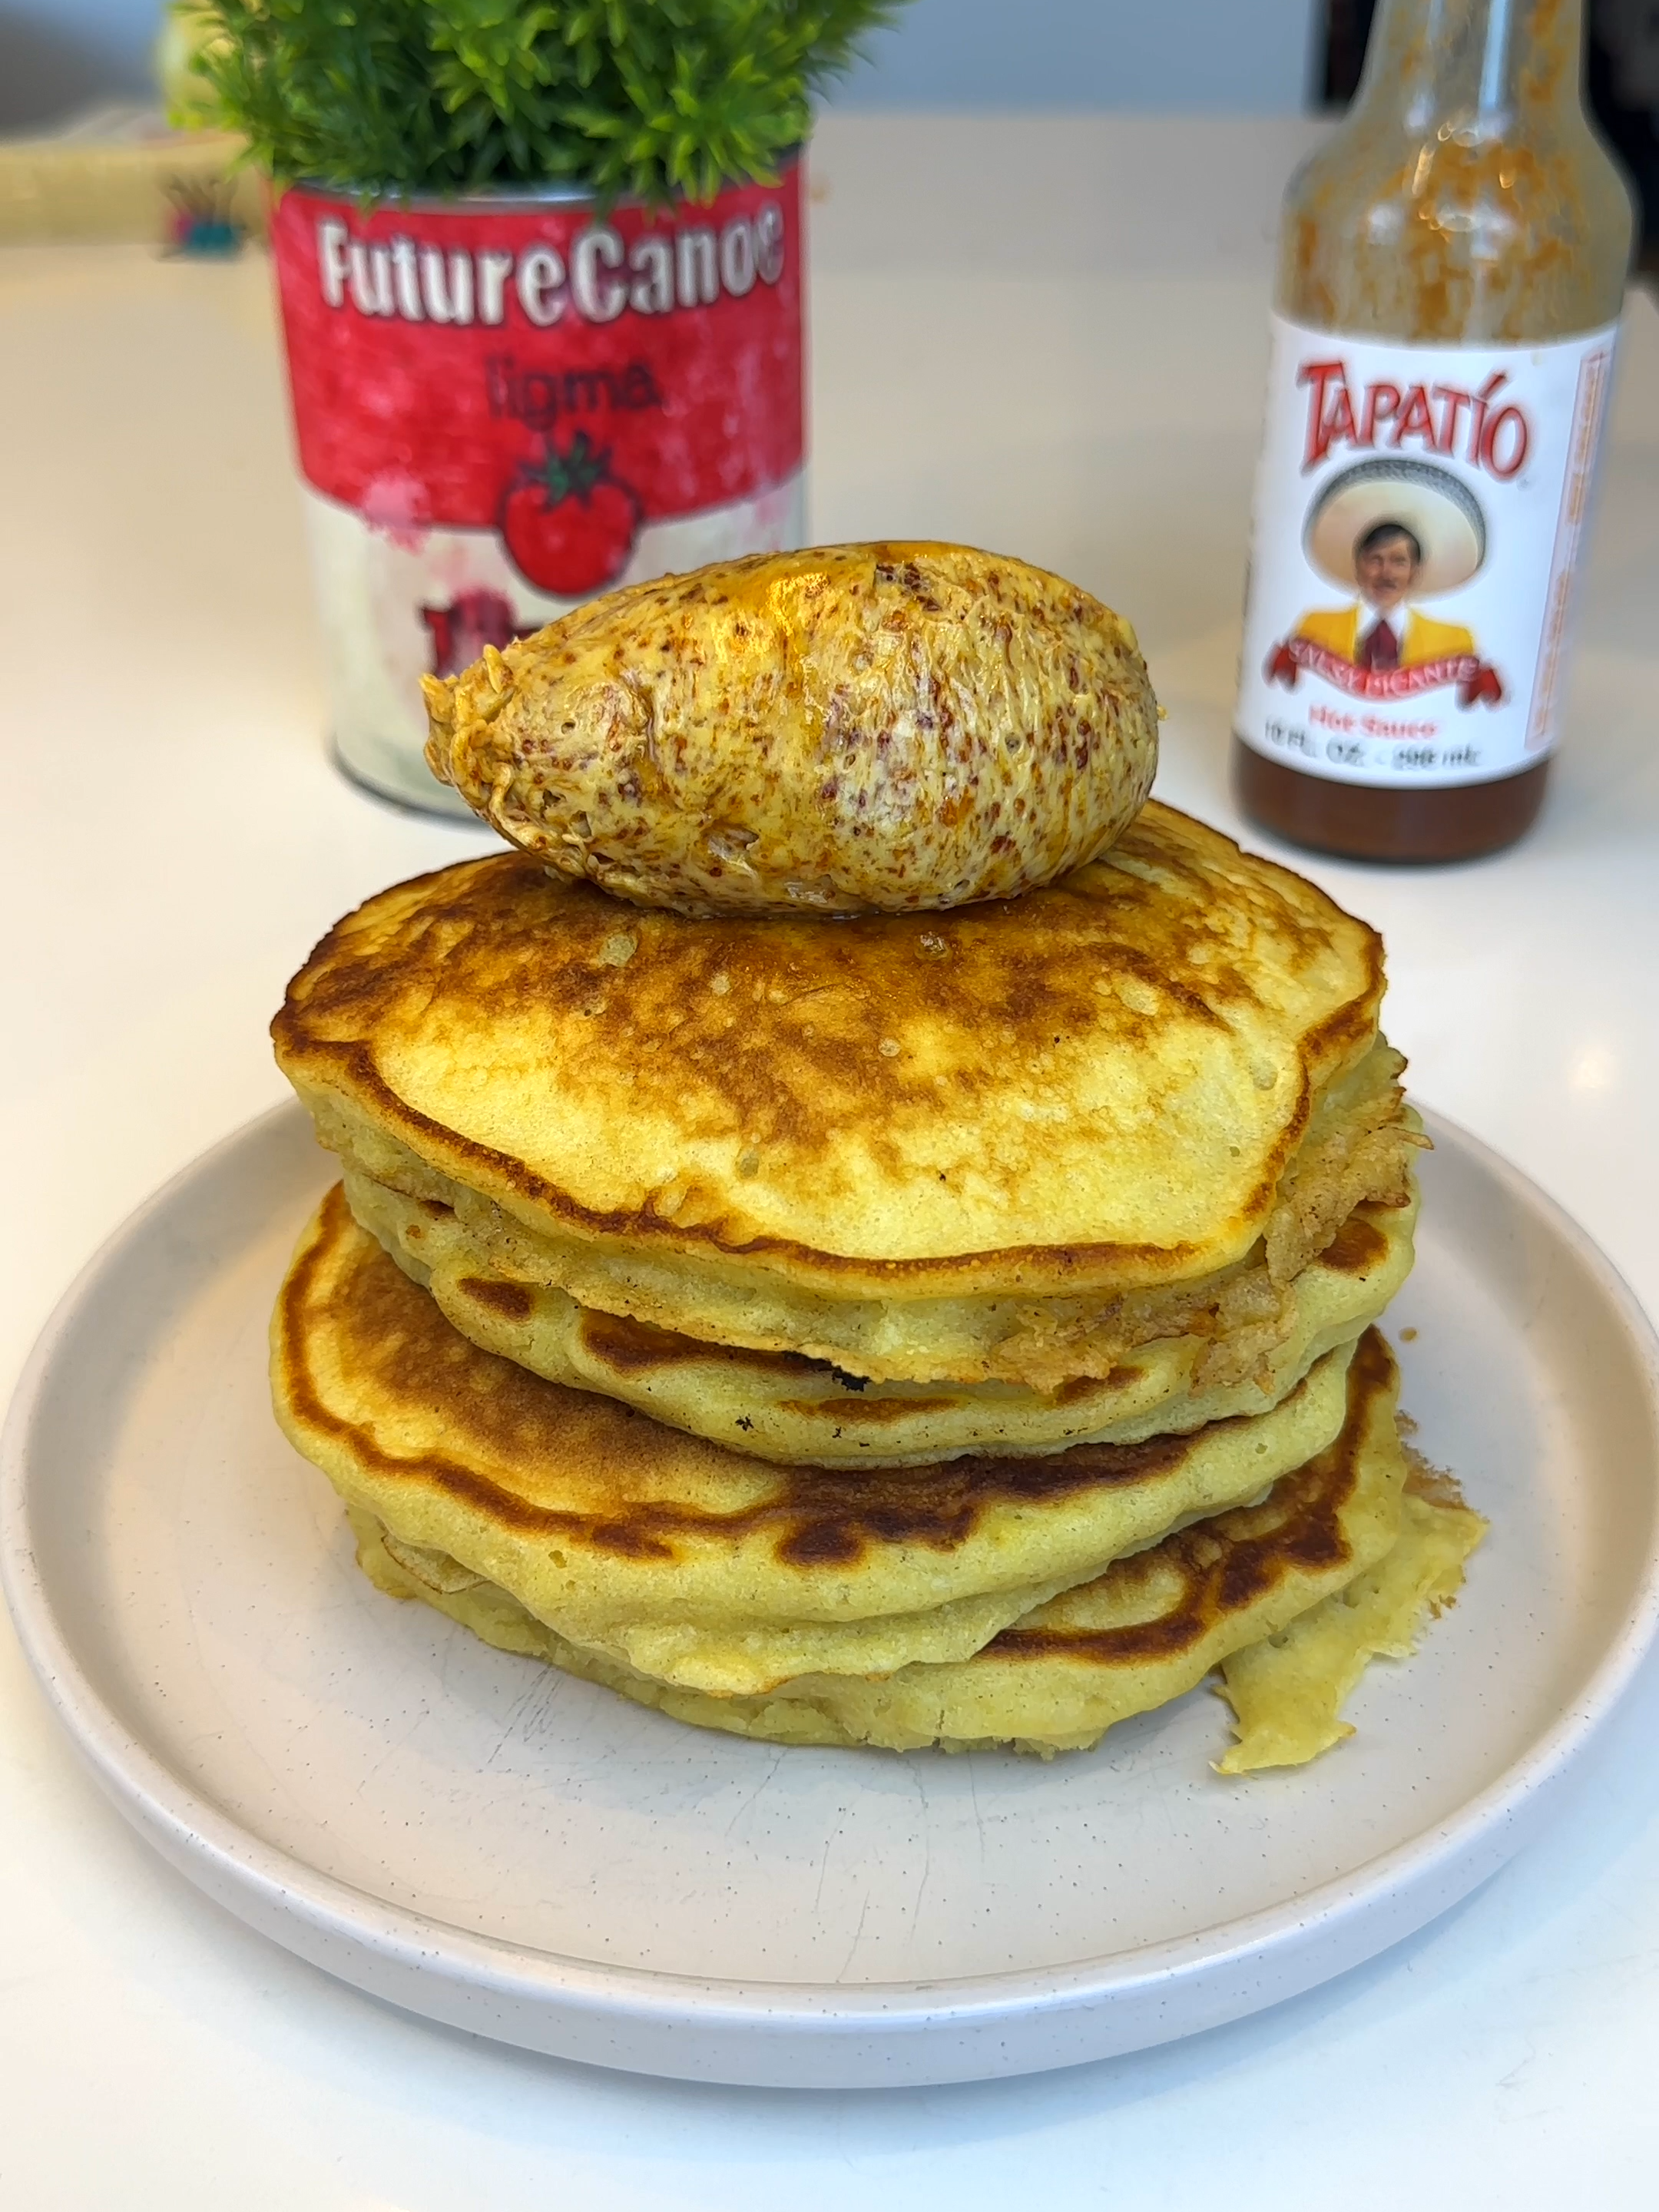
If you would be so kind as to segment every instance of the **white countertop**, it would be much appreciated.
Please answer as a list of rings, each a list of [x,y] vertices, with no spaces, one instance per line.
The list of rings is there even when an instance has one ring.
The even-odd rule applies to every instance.
[[[1188,2043],[1044,2078],[938,2092],[795,2094],[684,2087],[532,2058],[392,2014],[245,1932],[153,1859],[82,1776],[0,1626],[0,2203],[20,2207],[434,2212],[529,2208],[1005,2207],[1032,2193],[1059,2205],[1276,2207],[1317,2188],[1352,2212],[1393,2207],[1654,2203],[1659,2015],[1659,1679],[1640,1686],[1545,1838],[1447,1920],[1326,1990]],[[263,1033],[287,975],[336,915],[386,882],[489,846],[484,832],[396,812],[346,786],[324,757],[320,684],[264,264],[186,267],[123,248],[0,253],[0,644],[3,644],[0,1141],[11,1164],[0,1313],[0,1393],[80,1262],[157,1182],[283,1093]],[[1166,707],[1162,794],[1237,833],[1223,773],[1265,343],[1268,241],[1283,175],[1315,126],[1291,123],[832,118],[815,158],[813,529],[823,538],[908,534],[980,541],[1071,574],[1134,618]],[[1659,1313],[1659,312],[1632,301],[1564,748],[1541,826],[1510,854],[1435,872],[1297,862],[1386,933],[1392,980],[1388,1021],[1422,1096],[1507,1153],[1580,1218]]]

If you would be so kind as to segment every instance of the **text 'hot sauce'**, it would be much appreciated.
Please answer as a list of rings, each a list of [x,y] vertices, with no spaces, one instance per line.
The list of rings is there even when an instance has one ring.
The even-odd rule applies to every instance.
[[[1418,861],[1469,857],[1511,842],[1535,817],[1557,731],[1570,599],[1606,404],[1632,225],[1628,192],[1587,122],[1582,100],[1582,0],[1382,0],[1357,103],[1342,126],[1295,177],[1286,197],[1235,733],[1234,774],[1241,805],[1263,824],[1302,844],[1359,857]]]

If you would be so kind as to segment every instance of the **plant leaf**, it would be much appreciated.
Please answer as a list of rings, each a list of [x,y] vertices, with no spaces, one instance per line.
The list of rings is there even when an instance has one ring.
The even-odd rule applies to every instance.
[[[629,194],[657,206],[677,196],[708,200],[729,180],[773,181],[779,154],[808,136],[813,96],[855,59],[861,40],[896,18],[903,0],[189,0],[194,75],[219,117],[248,137],[252,155],[281,184],[312,179],[372,196],[578,181],[605,203]]]

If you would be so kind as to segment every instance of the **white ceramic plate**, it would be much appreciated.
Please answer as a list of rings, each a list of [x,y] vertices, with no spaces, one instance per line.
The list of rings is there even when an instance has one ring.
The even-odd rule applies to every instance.
[[[390,1602],[358,1575],[335,1496],[276,1431],[265,1400],[265,1320],[294,1237],[328,1176],[301,1113],[284,1108],[232,1138],[163,1190],[95,1259],[46,1332],[19,1392],[4,1443],[0,1559],[23,1646],[64,1723],[118,1806],[177,1868],[245,1920],[326,1970],[416,2012],[539,2051],[667,2075],[774,2086],[911,2085],[1018,2073],[1115,2054],[1214,2025],[1304,1990],[1414,1930],[1493,1872],[1523,1840],[1630,1678],[1659,1617],[1659,1364],[1652,1331],[1604,1257],[1535,1188],[1456,1128],[1433,1122],[1418,1271],[1390,1316],[1424,1449],[1457,1474],[1494,1524],[1462,1598],[1408,1665],[1375,1667],[1350,1703],[1357,1736],[1308,1770],[1228,1784],[1208,1766],[1228,1739],[1224,1708],[1206,1691],[1114,1730],[1095,1753],[1056,1760],[783,1750],[696,1731],[477,1642],[426,1609]]]

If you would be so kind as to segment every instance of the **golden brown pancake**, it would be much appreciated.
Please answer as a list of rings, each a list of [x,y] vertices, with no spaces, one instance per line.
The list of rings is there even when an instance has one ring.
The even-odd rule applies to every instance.
[[[1090,1747],[1113,1723],[1180,1697],[1218,1662],[1258,1650],[1315,1611],[1335,1614],[1314,1641],[1346,1692],[1366,1653],[1342,1633],[1340,1590],[1388,1566],[1400,1534],[1406,1467],[1395,1422],[1395,1370],[1385,1344],[1370,1331],[1347,1372],[1344,1427],[1325,1451],[1280,1478],[1262,1502],[1204,1520],[1113,1565],[1095,1580],[1033,1610],[963,1661],[911,1664],[875,1677],[814,1675],[781,1683],[768,1696],[716,1697],[657,1680],[550,1627],[501,1588],[439,1554],[404,1546],[359,1506],[351,1510],[362,1567],[393,1595],[421,1599],[502,1648],[545,1660],[694,1724],[789,1743],[960,1750],[1006,1743],[1042,1753]],[[1304,1666],[1288,1701],[1262,1695],[1246,1733],[1285,1763],[1323,1747],[1297,1732],[1301,1708],[1318,1688]],[[1437,1572],[1449,1596],[1444,1556],[1425,1575],[1421,1529],[1415,1525],[1389,1587],[1419,1589]],[[1407,1613],[1396,1601],[1393,1626],[1406,1628]]]
[[[608,1398],[562,1388],[470,1344],[354,1219],[337,1188],[304,1234],[273,1318],[272,1372],[276,1413],[289,1437],[356,1507],[386,1526],[398,1544],[437,1553],[495,1584],[562,1635],[658,1679],[721,1695],[763,1693],[803,1673],[871,1674],[966,1657],[1032,1607],[1183,1523],[1250,1498],[1325,1447],[1344,1425],[1351,1347],[1331,1352],[1271,1412],[1129,1445],[1085,1445],[1038,1458],[976,1455],[898,1470],[774,1467],[668,1428]]]
[[[295,981],[274,1029],[279,1060],[330,1143],[355,1170],[413,1197],[453,1206],[495,1271],[699,1340],[817,1356],[874,1379],[1025,1382],[1042,1389],[1112,1371],[1126,1346],[1192,1330],[1214,1337],[1255,1328],[1245,1369],[1291,1327],[1285,1287],[1362,1201],[1407,1202],[1413,1134],[1398,1089],[1399,1059],[1376,1041],[1382,968],[1377,939],[1309,884],[1169,809],[1150,805],[1108,855],[1048,889],[941,915],[822,921],[698,919],[628,908],[513,854],[461,866],[381,894],[332,930]]]
[[[667,1424],[763,1459],[830,1466],[906,1466],[975,1450],[1046,1453],[1083,1442],[1129,1443],[1272,1407],[1330,1350],[1353,1341],[1381,1313],[1411,1268],[1415,1207],[1361,1206],[1286,1289],[1295,1320],[1281,1341],[1245,1361],[1226,1339],[1193,1332],[1137,1346],[1105,1376],[1075,1378],[1048,1391],[1010,1382],[876,1382],[848,1373],[822,1358],[706,1342],[637,1320],[580,1306],[565,1292],[500,1273],[453,1209],[349,1173],[344,1186],[352,1212],[470,1340],[555,1382],[619,1399]],[[1245,1371],[1222,1382],[1210,1380],[1223,1362]]]

